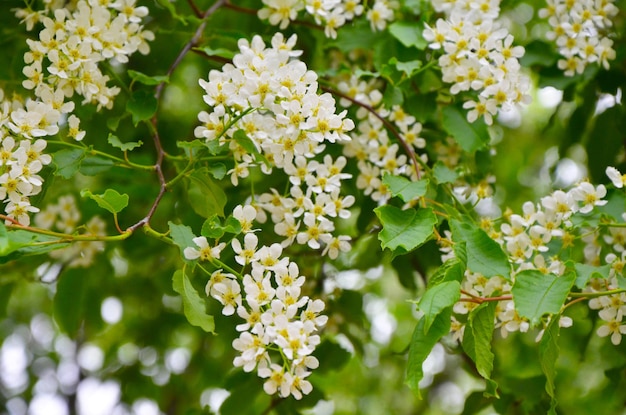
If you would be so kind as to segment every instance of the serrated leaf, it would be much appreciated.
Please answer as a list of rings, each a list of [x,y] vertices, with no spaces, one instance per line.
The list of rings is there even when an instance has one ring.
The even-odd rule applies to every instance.
[[[131,151],[136,148],[141,146],[144,143],[142,142],[143,141],[122,143],[120,139],[116,136],[112,134],[109,134],[108,139],[108,143],[114,147],[117,148],[121,149],[123,151]]]
[[[214,317],[206,313],[206,302],[198,293],[191,283],[188,276],[182,270],[178,270],[174,273],[173,280],[173,290],[181,295],[183,302],[183,308],[185,316],[191,325],[202,328],[204,331],[215,334],[215,330]]]
[[[224,216],[224,207],[227,201],[227,197],[222,188],[215,182],[207,168],[201,168],[196,170],[188,176],[189,182],[188,193],[189,201],[193,210],[199,215],[203,217],[208,218],[214,215]]]
[[[398,21],[390,25],[388,29],[390,33],[406,47],[415,47],[418,49],[423,50],[428,46],[428,42],[423,38],[422,33],[424,28],[422,23],[416,22],[402,22]]]
[[[451,323],[450,319],[451,315],[451,309],[448,309],[437,315],[428,331],[424,331],[425,322],[423,318],[419,320],[414,330],[410,345],[407,366],[407,372],[405,382],[416,395],[421,398],[419,384],[424,375],[422,365],[432,350],[435,344],[445,335],[449,332]]]
[[[462,243],[464,245],[455,246],[455,251],[465,245],[465,252],[467,268],[473,272],[479,273],[488,278],[494,276],[501,276],[507,279],[510,279],[510,264],[507,256],[498,243],[489,237],[485,231],[470,222],[463,222],[456,220],[450,220],[450,225],[453,239],[456,244]]]
[[[81,197],[85,197],[89,198],[93,200],[102,208],[114,214],[121,212],[124,208],[128,206],[129,196],[126,194],[119,194],[116,190],[112,189],[108,189],[102,194],[98,195],[93,193],[87,189],[81,190]]]
[[[559,355],[558,336],[559,338],[560,328],[559,323],[560,315],[554,315],[549,324],[544,331],[543,335],[540,342],[539,349],[540,362],[542,370],[546,377],[545,389],[551,399],[551,406],[549,415],[556,415],[556,409],[557,403],[555,391],[556,363]]]
[[[220,221],[216,214],[206,219],[203,224],[201,230],[201,235],[213,239],[218,239],[222,237],[225,233]]]
[[[52,154],[54,164],[56,165],[55,175],[68,179],[74,176],[74,175],[79,169],[82,161],[85,157],[85,150],[81,149],[64,149]]]
[[[454,305],[459,300],[461,287],[459,281],[448,281],[428,288],[424,294],[418,304],[419,309],[424,313],[424,333],[426,334],[429,330],[435,318],[444,310]]]
[[[226,166],[222,163],[212,163],[208,168],[208,169],[211,174],[215,179],[220,180],[224,178],[226,176],[227,170]]]
[[[390,205],[385,205],[375,209],[375,212],[379,219],[383,227],[377,236],[381,242],[383,249],[387,248],[394,251],[401,247],[405,252],[413,250],[424,243],[431,237],[434,232],[434,227],[437,223],[437,219],[431,208],[409,209],[404,210]]]
[[[128,70],[128,74],[133,80],[143,84],[150,86],[158,85],[162,83],[169,83],[169,76],[160,75],[154,76],[150,76],[137,71],[132,70]]]
[[[142,90],[138,90],[133,92],[126,106],[127,111],[131,113],[133,122],[135,126],[141,121],[150,119],[156,112],[158,106],[158,102],[153,94],[147,91]]]
[[[443,109],[443,124],[444,128],[458,143],[464,151],[471,153],[483,148],[488,144],[490,139],[486,125],[483,120],[478,120],[472,123],[468,122],[464,114],[458,109],[452,106],[448,106]]]
[[[606,264],[602,266],[595,266],[579,263],[577,263],[574,265],[576,273],[576,279],[575,284],[577,288],[583,289],[591,278],[607,278],[611,269],[611,264]]]
[[[496,304],[492,302],[490,303],[485,303],[475,309],[469,314],[464,333],[462,345],[464,350],[473,361],[479,374],[487,381],[486,396],[497,396],[497,384],[491,379],[491,375],[493,368],[494,355],[491,349],[491,343],[495,325],[494,321]]]
[[[458,173],[455,171],[450,169],[446,165],[439,161],[434,164],[433,171],[436,182],[440,184],[450,183],[454,183],[458,177]]]
[[[464,277],[465,267],[464,263],[461,262],[459,258],[451,258],[442,264],[428,280],[428,287],[432,287],[439,284],[450,281],[456,281],[460,283]]]
[[[558,314],[560,311],[575,281],[576,277],[576,273],[568,273],[562,276],[558,276],[551,274],[544,274],[536,270],[525,270],[516,275],[512,291],[515,307],[519,315],[530,320],[531,325],[535,326],[539,323],[542,316],[546,314]]]
[[[192,230],[189,226],[185,225],[174,224],[174,223],[170,221],[168,222],[169,230],[169,234],[173,241],[175,245],[179,247],[181,256],[184,260],[184,249],[188,247],[194,247],[195,245],[192,238],[196,238]],[[192,262],[191,260],[186,262]]]
[[[383,182],[394,196],[399,196],[403,201],[408,202],[416,199],[425,195],[428,189],[429,182],[428,179],[424,179],[417,181],[412,181],[405,177],[388,174],[383,175]]]

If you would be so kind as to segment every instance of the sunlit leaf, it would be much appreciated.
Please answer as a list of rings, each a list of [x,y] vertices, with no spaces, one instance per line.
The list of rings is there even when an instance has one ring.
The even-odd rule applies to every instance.
[[[460,248],[465,247],[464,251],[466,256],[467,268],[473,272],[479,273],[486,277],[501,276],[508,279],[510,276],[510,264],[507,256],[498,243],[489,237],[485,231],[472,224],[469,219],[465,222],[454,220],[450,221],[453,239],[456,244],[455,251]]]
[[[454,305],[459,300],[461,287],[459,281],[447,281],[428,288],[418,303],[419,308],[424,314],[423,318],[424,322],[424,333],[426,334],[429,330],[435,318],[444,310]]]
[[[462,345],[464,350],[476,365],[477,372],[487,381],[485,396],[497,396],[497,385],[491,378],[494,356],[491,343],[494,330],[494,325],[496,304],[492,302],[490,303],[485,303],[475,309],[469,314],[464,333]]]
[[[429,182],[428,179],[424,179],[417,181],[412,181],[405,177],[388,174],[383,175],[383,182],[394,196],[399,196],[403,201],[408,202],[416,199],[425,195],[428,189]]]
[[[560,313],[562,307],[576,279],[576,273],[568,273],[562,276],[558,276],[551,274],[544,274],[536,270],[527,270],[517,273],[512,291],[515,307],[520,316],[528,318],[533,326],[537,325],[544,314],[556,314]]]
[[[411,209],[404,210],[390,205],[385,205],[375,209],[375,212],[381,222],[383,227],[378,236],[382,244],[383,249],[388,248],[393,251],[400,248],[407,252],[412,250],[423,244],[432,236],[437,219],[431,208]]]
[[[86,197],[93,200],[102,208],[114,214],[121,212],[124,208],[128,206],[129,196],[126,194],[119,194],[116,190],[112,189],[108,189],[102,194],[94,194],[87,189],[81,191],[81,197]]]

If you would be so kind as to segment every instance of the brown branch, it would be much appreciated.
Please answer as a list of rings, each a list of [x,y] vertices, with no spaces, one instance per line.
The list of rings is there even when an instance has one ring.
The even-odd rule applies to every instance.
[[[405,152],[409,157],[415,169],[418,181],[421,178],[420,165],[417,160],[415,153],[408,143],[404,140],[399,132],[391,122],[377,112],[373,107],[343,93],[328,87],[320,86],[321,89],[332,94],[345,99],[365,109],[381,121],[385,126],[399,141]]]
[[[156,112],[150,121],[153,140],[157,154],[157,159],[154,166],[160,185],[159,191],[146,216],[126,230],[132,232],[141,227],[148,225],[163,197],[167,189],[167,182],[164,176],[162,166],[165,154],[157,128],[158,120],[158,112]],[[173,74],[189,51],[200,43],[201,38],[207,23],[207,18],[217,11],[221,7],[226,3],[226,0],[217,0],[213,5],[200,15],[202,22],[196,30],[192,38],[185,45],[167,71],[168,78]],[[165,87],[165,82],[162,82],[156,86],[155,93],[155,98],[159,104]]]
[[[186,0],[193,11],[196,17],[201,18],[203,15],[203,13],[197,6],[194,2],[193,0]]]

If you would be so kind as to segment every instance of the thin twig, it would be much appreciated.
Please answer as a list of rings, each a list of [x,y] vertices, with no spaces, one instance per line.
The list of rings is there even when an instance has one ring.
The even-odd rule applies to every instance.
[[[373,107],[343,93],[328,87],[320,86],[321,89],[332,94],[345,99],[365,109],[381,121],[385,126],[399,141],[404,150],[410,158],[415,169],[418,181],[421,178],[420,163],[418,163],[415,153],[408,143],[403,138],[399,132],[391,122],[377,112]]]
[[[150,220],[156,211],[167,189],[167,182],[164,176],[162,166],[165,154],[157,128],[158,120],[158,110],[151,119],[149,125],[157,155],[157,159],[153,167],[157,175],[160,186],[159,191],[146,216],[126,230],[132,232],[139,228],[149,224]],[[207,23],[207,18],[217,11],[221,7],[227,2],[224,0],[218,0],[201,15],[202,22],[196,30],[192,38],[185,45],[167,71],[167,77],[170,78],[190,50],[199,44]],[[155,97],[158,103],[160,102],[166,83],[162,82],[155,88]]]

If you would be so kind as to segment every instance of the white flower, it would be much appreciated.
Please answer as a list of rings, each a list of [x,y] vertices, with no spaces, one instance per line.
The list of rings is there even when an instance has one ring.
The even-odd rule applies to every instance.
[[[200,237],[196,237],[192,239],[193,241],[199,249],[194,248],[190,247],[185,248],[183,252],[186,259],[191,260],[199,259],[203,261],[210,261],[215,258],[219,260],[221,252],[225,248],[225,243],[221,243],[214,247],[209,246],[207,239],[203,236]]]
[[[622,175],[615,167],[610,166],[606,168],[606,174],[616,188],[623,188],[626,183],[626,175]]]

